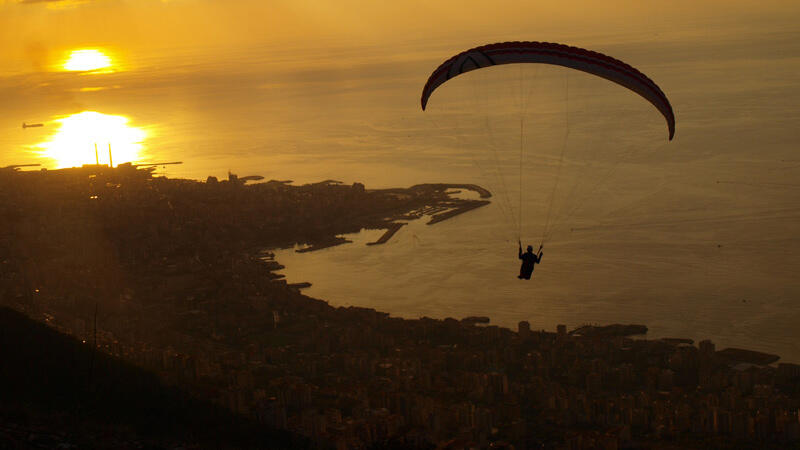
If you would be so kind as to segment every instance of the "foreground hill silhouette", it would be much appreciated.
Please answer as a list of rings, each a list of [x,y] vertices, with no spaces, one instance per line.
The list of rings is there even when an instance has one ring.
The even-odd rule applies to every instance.
[[[15,441],[23,448],[54,448],[60,444],[76,445],[82,448],[116,448],[142,443],[157,447],[181,444],[204,448],[304,448],[304,440],[292,437],[289,433],[267,429],[215,405],[193,398],[176,388],[164,385],[155,375],[100,352],[93,354],[91,347],[8,308],[0,307],[0,443],[0,448],[14,448]]]

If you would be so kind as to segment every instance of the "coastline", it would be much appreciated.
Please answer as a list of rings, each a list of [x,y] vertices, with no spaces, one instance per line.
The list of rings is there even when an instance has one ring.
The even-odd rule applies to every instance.
[[[433,215],[427,225],[432,225],[439,223],[475,209],[488,205],[491,202],[487,201],[474,201],[468,204],[462,205],[448,211],[440,213]]]
[[[376,245],[380,245],[384,244],[390,240],[394,235],[398,231],[407,223],[396,222],[388,225],[385,233],[377,240],[373,242],[369,242],[365,245],[371,246]]]
[[[333,239],[327,240],[313,243],[306,247],[294,250],[297,253],[303,253],[315,251],[337,246],[348,243],[352,243],[352,241],[345,238],[340,237],[336,237]]]
[[[370,190],[370,192],[391,194],[399,197],[418,198],[429,198],[426,204],[413,210],[392,214],[387,218],[376,220],[369,228],[382,229],[386,230],[382,236],[375,241],[367,243],[368,246],[381,245],[387,243],[406,223],[397,221],[417,220],[427,215],[431,217],[426,225],[433,225],[489,204],[489,200],[472,200],[453,198],[447,191],[451,189],[459,189],[468,190],[478,193],[481,199],[487,199],[492,197],[491,192],[480,186],[473,184],[432,183],[414,185],[408,188],[398,188]],[[309,242],[307,246],[294,251],[298,253],[306,253],[333,247],[353,242],[340,236],[336,236],[332,239],[328,238],[320,241]],[[331,186],[328,181],[314,184]]]

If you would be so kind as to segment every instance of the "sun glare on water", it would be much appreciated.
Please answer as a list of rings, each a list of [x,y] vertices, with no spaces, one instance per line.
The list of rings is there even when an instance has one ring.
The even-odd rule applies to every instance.
[[[54,160],[58,168],[82,166],[84,164],[92,164],[96,162],[95,145],[97,146],[99,163],[104,164],[109,164],[109,146],[111,147],[112,159],[115,166],[120,163],[136,161],[139,157],[143,147],[142,143],[147,134],[143,129],[131,126],[127,117],[115,115],[108,115],[92,111],[86,111],[61,118],[54,121],[59,124],[59,128],[48,140],[37,145],[40,150],[40,155]]]
[[[69,71],[106,71],[111,69],[112,63],[111,58],[99,50],[92,49],[73,50],[68,59],[63,65],[63,69]]]

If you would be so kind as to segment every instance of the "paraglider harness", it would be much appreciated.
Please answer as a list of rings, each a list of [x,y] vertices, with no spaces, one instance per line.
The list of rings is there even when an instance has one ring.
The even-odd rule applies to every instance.
[[[522,252],[521,240],[519,242],[518,258],[523,261],[520,270],[519,279],[523,279],[530,280],[534,269],[535,265],[541,262],[543,244],[541,244],[537,254],[534,255],[532,246],[528,246],[526,254]]]

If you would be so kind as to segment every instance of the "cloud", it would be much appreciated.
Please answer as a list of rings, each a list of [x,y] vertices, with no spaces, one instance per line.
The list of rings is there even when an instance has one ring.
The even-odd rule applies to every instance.
[[[60,9],[69,8],[77,6],[88,3],[92,0],[17,0],[17,4],[26,4],[30,5],[39,4],[46,4],[47,8],[54,9]]]

